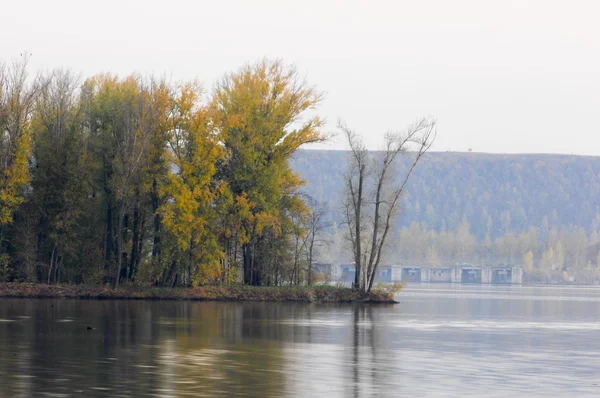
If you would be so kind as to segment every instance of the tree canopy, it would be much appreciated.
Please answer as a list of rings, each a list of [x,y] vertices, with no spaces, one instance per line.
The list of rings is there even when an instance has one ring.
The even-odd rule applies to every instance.
[[[137,75],[122,77],[109,74],[96,75],[80,83],[71,70],[57,70],[35,79],[27,79],[26,61],[0,68],[0,167],[0,279],[56,283],[143,283],[167,286],[233,282],[240,279],[249,284],[303,283],[309,276],[305,261],[293,270],[288,261],[295,251],[294,238],[306,239],[309,209],[298,192],[304,181],[288,166],[289,157],[304,144],[323,140],[321,119],[314,113],[323,95],[299,76],[295,68],[279,61],[262,60],[225,75],[212,91],[206,92],[197,82],[175,82]]]

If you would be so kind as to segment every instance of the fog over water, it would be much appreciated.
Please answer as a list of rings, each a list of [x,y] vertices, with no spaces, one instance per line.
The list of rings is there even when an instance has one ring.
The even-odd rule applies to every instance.
[[[50,300],[0,299],[0,397],[48,397],[227,396],[332,396],[336,397],[405,396],[540,396],[598,396],[600,367],[600,289],[569,287],[475,286],[442,284],[434,285],[415,284],[407,287],[398,297],[400,304],[394,306],[326,305],[317,304]]]

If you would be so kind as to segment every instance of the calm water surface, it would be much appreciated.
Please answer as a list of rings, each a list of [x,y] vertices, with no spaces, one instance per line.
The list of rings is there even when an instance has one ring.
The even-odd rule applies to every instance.
[[[320,397],[421,396],[569,396],[578,397],[600,397],[600,288],[580,288],[425,285],[410,285],[397,297],[402,303],[395,306],[321,305],[261,303],[167,302],[0,299],[0,397],[176,397],[244,395],[269,397],[292,396]]]

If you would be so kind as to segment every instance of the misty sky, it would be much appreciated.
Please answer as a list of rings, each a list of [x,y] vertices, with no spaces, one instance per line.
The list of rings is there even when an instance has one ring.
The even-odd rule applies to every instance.
[[[514,1],[454,0],[404,1],[254,0],[250,1],[108,0],[93,2],[68,0],[0,0],[0,59],[7,61],[28,49],[33,70],[68,66],[86,77],[99,72],[112,72],[124,75],[136,71],[171,76],[174,80],[197,78],[208,90],[222,74],[263,57],[280,58],[293,65],[326,95],[319,113],[328,120],[326,129],[333,132],[338,117],[363,134],[369,147],[377,149],[385,131],[401,129],[419,116],[435,116],[438,120],[438,138],[434,150],[493,152],[538,152],[600,155],[600,1]],[[324,147],[345,148],[340,137]]]

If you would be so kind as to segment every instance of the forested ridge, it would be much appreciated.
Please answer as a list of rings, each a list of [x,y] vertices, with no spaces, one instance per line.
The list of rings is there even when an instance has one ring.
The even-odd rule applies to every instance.
[[[407,185],[403,200],[403,209],[397,223],[397,227],[408,227],[415,221],[437,231],[456,229],[464,219],[469,222],[472,233],[481,240],[488,234],[493,239],[509,231],[517,233],[527,231],[530,227],[582,227],[588,232],[598,227],[596,218],[600,213],[600,158],[570,155],[544,154],[518,154],[514,155],[446,152],[428,152],[414,172]],[[334,207],[343,189],[343,176],[347,162],[347,152],[332,150],[301,150],[295,154],[290,165],[307,180],[306,192]]]
[[[596,157],[550,154],[489,154],[479,153],[427,152],[406,186],[393,240],[389,246],[388,263],[409,263],[439,265],[466,262],[482,264],[514,264],[527,266],[539,281],[564,278],[571,279],[576,273],[582,282],[596,279],[600,263],[598,246],[600,233],[600,159]],[[335,218],[335,210],[340,208],[348,155],[346,151],[326,150],[300,150],[289,162],[308,182],[303,189],[309,194],[327,203]],[[335,250],[343,244],[343,228],[332,231],[330,250],[336,253],[327,258],[337,257],[349,262],[343,251]],[[406,168],[409,161],[405,159],[400,169]]]

